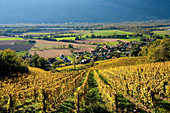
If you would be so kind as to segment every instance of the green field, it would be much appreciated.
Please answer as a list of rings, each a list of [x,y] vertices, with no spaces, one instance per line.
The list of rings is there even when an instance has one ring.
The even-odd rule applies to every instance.
[[[27,52],[29,55],[29,52],[27,51],[19,51],[21,52],[16,52],[14,53],[18,56],[24,56]]]
[[[134,34],[131,32],[129,32],[117,30],[95,30],[91,33],[91,31],[81,31],[82,35],[83,33],[82,37],[85,37],[86,35],[90,36],[92,34],[99,35],[111,35],[115,34],[120,35],[125,34],[129,35],[130,34]]]
[[[56,34],[54,31],[54,33],[50,33],[38,32],[32,32],[28,33],[25,33],[21,36],[28,35],[43,35]],[[63,36],[72,35],[79,35],[75,33],[64,33],[62,34],[63,33],[59,34],[59,36]]]
[[[120,43],[117,41],[115,42],[109,42],[97,43],[98,44],[105,44],[109,46],[114,46]]]
[[[154,31],[155,34],[160,35],[170,35],[170,31],[166,30],[168,31]]]
[[[70,60],[73,61],[73,56],[64,56],[66,57]],[[60,57],[56,57],[56,60],[62,61],[64,59],[60,59]]]
[[[24,40],[21,38],[0,38],[0,41],[4,41],[13,40]]]
[[[54,38],[58,41],[63,40],[75,40],[75,37],[60,37],[62,38],[58,37],[60,38]],[[40,37],[33,37],[34,39],[38,39]],[[42,38],[41,36],[40,38]]]
[[[93,34],[96,35],[107,35],[105,36],[109,35],[113,35],[115,34],[117,35],[121,35],[125,34],[128,35],[133,34],[133,32],[129,32],[118,30],[92,30],[94,31],[86,30],[82,30],[78,32],[80,32],[81,35],[82,33],[82,38],[84,38],[88,35],[89,36]],[[123,40],[130,41],[140,41],[140,37],[129,37],[125,39],[121,39]],[[63,37],[59,38],[54,38],[58,41],[63,40],[65,39],[66,40],[75,40],[75,37]],[[44,35],[53,34],[55,33],[41,33],[35,32],[37,33],[29,32],[31,33],[26,33],[23,35],[34,34],[39,34]],[[76,34],[67,33],[69,34],[65,33],[64,34],[60,33],[62,34],[58,34],[59,36],[74,35],[79,35],[75,33]],[[111,42],[111,45],[115,45],[117,43],[115,42]],[[32,37],[36,39],[40,37],[37,36],[36,37]],[[92,39],[90,38],[85,38],[88,39]],[[49,35],[48,37],[50,37]],[[42,38],[41,36],[40,38]]]
[[[130,37],[126,39],[121,38],[121,40],[130,41],[135,41],[139,42],[141,38],[142,37]]]
[[[63,36],[72,35],[78,35],[80,34],[72,33],[66,33],[62,34],[59,34],[59,36]]]
[[[54,38],[58,41],[63,40],[75,40],[75,37],[63,37],[59,38]]]
[[[51,49],[59,48],[59,46],[52,45],[46,44],[42,44],[36,43],[32,49],[31,47],[32,52],[34,50],[38,50]]]
[[[37,32],[28,32],[30,33],[25,33],[22,35],[34,35],[32,34],[39,35],[44,35],[51,34],[55,34],[53,33],[49,33]]]

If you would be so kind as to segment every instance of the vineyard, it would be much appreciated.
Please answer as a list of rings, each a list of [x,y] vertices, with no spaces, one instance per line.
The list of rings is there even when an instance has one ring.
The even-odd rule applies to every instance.
[[[13,78],[0,81],[0,110],[6,112],[31,112],[29,111],[38,112],[66,112],[64,113],[73,112],[83,113],[96,112],[103,112],[107,113],[114,112],[166,112],[170,111],[170,73],[170,62],[149,63],[144,63],[145,59],[147,59],[143,57],[139,58],[130,58],[124,58],[108,60],[86,70],[66,72],[66,71],[52,73],[37,68],[33,68],[29,67],[30,73],[21,76],[17,78]]]

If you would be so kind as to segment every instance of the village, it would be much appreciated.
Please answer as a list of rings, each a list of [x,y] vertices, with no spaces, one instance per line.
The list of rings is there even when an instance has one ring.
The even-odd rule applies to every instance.
[[[66,66],[73,65],[74,62],[77,65],[88,64],[88,63],[102,60],[109,59],[113,59],[123,57],[129,57],[127,56],[133,57],[138,56],[139,52],[143,49],[141,48],[146,45],[150,42],[154,41],[156,39],[149,38],[145,38],[147,39],[141,39],[141,41],[139,42],[135,41],[127,42],[117,41],[120,43],[114,46],[110,46],[106,44],[98,45],[96,47],[93,51],[79,51],[77,52],[72,49],[72,56],[71,54],[68,59],[68,56],[61,54],[59,58],[56,59],[55,57],[47,58],[46,59],[44,58],[46,68],[47,67],[49,68],[47,69],[52,69]],[[23,62],[24,60],[28,63],[30,63],[30,66],[33,62],[33,60],[30,60],[36,55],[36,51],[34,54],[35,55],[31,55],[25,54],[22,58]]]

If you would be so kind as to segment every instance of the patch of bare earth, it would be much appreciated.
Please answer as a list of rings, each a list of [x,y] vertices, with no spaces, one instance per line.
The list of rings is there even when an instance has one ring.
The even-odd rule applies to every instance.
[[[16,37],[12,37],[4,36],[0,36],[0,38],[14,38]]]
[[[86,47],[96,47],[96,45],[80,44],[75,43],[63,42],[51,41],[39,40],[35,40],[37,44],[46,44],[56,46],[64,46],[62,45],[68,46],[69,44],[73,45],[74,48],[78,48],[81,47],[79,48]]]
[[[96,49],[90,48],[74,48],[74,52],[90,52],[95,50]]]
[[[72,55],[72,53],[68,50],[70,49],[52,49],[48,50],[39,50],[35,51],[36,53],[37,54],[41,57],[47,58],[54,57],[59,57],[61,55],[66,55],[64,56]],[[34,55],[34,51],[30,51],[30,54],[33,55]]]

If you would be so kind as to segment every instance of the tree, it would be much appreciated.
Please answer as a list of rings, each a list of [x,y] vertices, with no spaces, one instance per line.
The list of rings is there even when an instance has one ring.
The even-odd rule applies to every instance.
[[[73,48],[73,45],[69,44],[68,47],[69,48]]]
[[[82,56],[84,55],[80,55],[79,59],[77,59],[77,63],[80,63],[84,57]]]
[[[35,54],[32,58],[26,59],[25,59],[23,63],[28,66],[35,67],[37,67],[45,70],[49,70],[49,62],[42,57],[38,57],[40,56],[37,54]]]
[[[54,62],[53,63],[52,68],[54,69],[58,66],[64,62],[62,61],[56,61]]]
[[[71,47],[70,51],[73,55],[74,52],[74,49],[72,48]]]
[[[148,56],[148,60],[152,62],[155,62],[166,61],[170,60],[170,40],[168,37],[167,39],[159,40],[149,43],[147,46],[143,47],[142,51],[138,54],[141,56]]]
[[[73,53],[73,63],[74,69],[76,69],[76,65],[75,56]]]
[[[79,40],[81,39],[77,36],[76,35],[75,40]]]
[[[42,57],[40,57],[37,61],[37,66],[42,69],[48,70],[48,64],[47,60],[46,60]]]
[[[38,62],[36,61],[40,58],[38,54],[35,54],[32,59],[32,63],[31,66],[36,67],[38,67]]]
[[[139,46],[135,46],[137,47],[133,47],[130,54],[132,56],[136,56],[134,57],[138,56],[138,55],[141,50]]]
[[[90,37],[92,38],[95,38],[95,35],[93,34],[92,33]]]
[[[7,49],[3,51],[0,51],[0,76],[1,78],[13,75],[13,74],[24,73],[29,71],[27,67],[24,65],[23,66],[22,59],[23,58],[18,57],[15,53],[15,51],[8,49]]]
[[[160,45],[152,49],[148,52],[149,60],[153,62],[160,62],[170,60],[170,48],[168,49],[169,48],[165,45]]]

